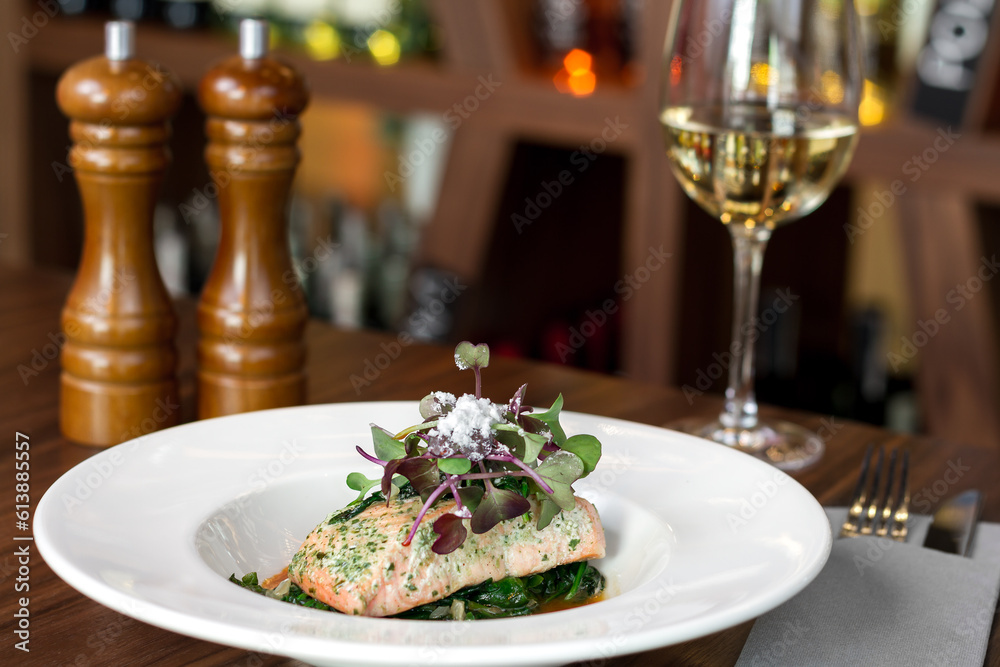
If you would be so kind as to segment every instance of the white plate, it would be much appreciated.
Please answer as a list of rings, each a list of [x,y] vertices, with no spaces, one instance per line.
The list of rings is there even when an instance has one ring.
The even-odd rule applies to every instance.
[[[311,406],[245,414],[182,425],[106,450],[66,472],[41,499],[35,517],[35,536],[40,553],[58,575],[87,596],[122,613],[154,625],[205,640],[292,657],[319,665],[554,665],[651,649],[706,635],[756,617],[795,595],[817,575],[830,553],[831,537],[828,521],[816,500],[794,480],[757,459],[690,436],[630,422],[569,412],[561,418],[567,433],[594,433],[604,442],[604,456],[597,470],[575,487],[598,506],[608,538],[608,556],[597,565],[608,577],[613,597],[597,604],[541,616],[456,623],[352,617],[285,604],[243,590],[225,579],[253,570],[268,576],[284,567],[307,533],[331,511],[354,497],[343,481],[355,469],[374,477],[378,469],[355,453],[355,444],[370,447],[370,421],[395,431],[418,421],[417,403],[388,402]]]

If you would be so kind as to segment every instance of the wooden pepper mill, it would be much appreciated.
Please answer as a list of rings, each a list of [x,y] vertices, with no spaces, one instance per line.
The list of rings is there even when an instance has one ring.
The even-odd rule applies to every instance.
[[[213,66],[200,83],[199,100],[208,117],[206,159],[217,191],[221,224],[220,246],[198,306],[199,341],[198,402],[199,418],[305,403],[305,348],[303,337],[308,313],[290,257],[286,211],[290,187],[299,158],[296,142],[301,131],[297,118],[309,101],[303,78],[291,67],[268,56],[268,24],[263,21],[246,19],[240,25],[240,54]]]
[[[158,272],[153,245],[153,212],[162,174],[170,159],[166,143],[170,132],[168,119],[177,111],[181,98],[179,83],[165,70],[134,58],[134,26],[126,21],[106,24],[106,54],[79,63],[65,72],[57,87],[57,103],[70,120],[70,134],[74,144],[69,155],[83,203],[85,239],[78,273],[61,315],[65,339],[61,360],[60,426],[66,438],[86,444],[107,446],[176,424],[180,417],[174,338],[177,325],[171,301]]]

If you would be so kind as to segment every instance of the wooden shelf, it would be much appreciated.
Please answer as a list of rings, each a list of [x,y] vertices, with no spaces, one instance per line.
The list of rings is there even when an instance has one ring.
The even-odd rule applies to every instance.
[[[358,102],[394,112],[445,112],[477,90],[480,75],[500,82],[503,93],[483,104],[484,113],[505,118],[505,126],[526,137],[565,142],[584,141],[600,134],[607,120],[618,117],[628,126],[638,122],[638,114],[654,113],[644,105],[638,109],[636,91],[620,86],[603,86],[591,97],[577,98],[557,93],[549,82],[508,69],[502,77],[484,68],[480,73],[445,62],[408,61],[388,68],[369,63],[313,60],[295,52],[279,51],[280,55],[303,73],[314,94],[322,98]],[[210,63],[232,55],[236,50],[235,40],[224,34],[205,31],[189,32],[172,30],[155,24],[139,24],[137,41],[140,57],[166,65],[188,89],[194,90]],[[939,128],[908,121],[864,131],[847,178],[862,180],[909,179],[901,170],[908,161],[934,146]],[[941,167],[927,170],[924,183],[942,187],[956,187],[996,203],[1000,198],[1000,137],[982,136],[973,141],[959,142],[940,155]],[[32,70],[57,75],[74,63],[100,53],[103,48],[103,21],[87,18],[53,20],[24,47]],[[614,150],[632,149],[637,138],[634,133],[624,133]]]
[[[869,181],[889,183],[899,178],[908,186],[918,183],[920,188],[953,190],[989,202],[1000,203],[1000,136],[977,134],[968,130],[959,130],[961,139],[952,141],[948,129],[910,120],[896,122],[864,131],[847,175],[848,180],[858,182]],[[925,170],[916,164],[916,160],[926,160],[924,152],[933,160]]]
[[[444,100],[460,95],[475,78],[468,81],[447,74],[432,63],[412,62],[385,68],[366,63],[349,64],[339,61],[317,62],[295,53],[279,51],[279,55],[303,72],[316,95],[355,100],[398,111],[431,110],[442,106]],[[208,67],[214,62],[232,56],[237,50],[236,42],[229,35],[208,31],[179,31],[155,24],[140,23],[137,27],[137,51],[140,58],[161,64],[168,69],[190,90],[195,90]],[[55,19],[24,48],[34,70],[57,75],[76,62],[103,53],[103,21],[91,18]]]
[[[590,97],[576,98],[558,93],[551,84],[510,71],[503,77],[487,68],[476,70],[455,67],[448,62],[408,61],[387,68],[369,62],[317,61],[295,52],[279,49],[276,54],[303,73],[314,95],[327,99],[357,102],[398,113],[426,112],[443,114],[481,87],[480,76],[499,83],[504,94],[483,102],[482,109],[487,114],[502,115],[515,120],[518,129],[527,134],[578,142],[599,135],[607,118],[624,117],[630,123],[634,114],[634,94],[620,86],[607,86]],[[190,90],[194,91],[209,65],[236,53],[236,43],[229,35],[207,31],[179,31],[155,24],[138,24],[136,37],[138,57],[164,65]],[[103,52],[103,21],[91,18],[53,19],[23,48],[34,71],[58,75],[74,63]],[[633,137],[625,136],[622,145],[627,145]]]

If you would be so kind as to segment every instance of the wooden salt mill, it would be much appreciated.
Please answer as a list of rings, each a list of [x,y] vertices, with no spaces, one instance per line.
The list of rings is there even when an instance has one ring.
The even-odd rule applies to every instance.
[[[199,100],[208,117],[206,131],[209,141],[205,155],[218,195],[222,234],[215,261],[199,302],[198,389],[198,414],[202,418],[305,403],[306,388],[304,330],[308,313],[291,260],[286,211],[290,187],[299,158],[296,142],[301,130],[297,117],[309,101],[303,78],[291,67],[268,56],[268,23],[246,19],[240,25],[240,54],[213,66],[200,83]]]
[[[180,88],[174,77],[160,68],[134,58],[134,25],[128,22],[106,23],[106,53],[71,67],[59,81],[56,98],[61,109],[71,120],[70,133],[74,143],[69,155],[83,203],[85,239],[78,273],[61,315],[65,339],[61,359],[60,427],[67,439],[87,444],[107,446],[176,424],[180,417],[174,338],[177,326],[172,304],[156,265],[153,242],[153,212],[162,174],[170,159],[166,143],[170,132],[168,119],[177,111],[181,99]]]

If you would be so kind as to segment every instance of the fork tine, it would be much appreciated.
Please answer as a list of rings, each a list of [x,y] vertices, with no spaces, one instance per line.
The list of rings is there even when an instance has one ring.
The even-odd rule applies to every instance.
[[[868,535],[872,534],[876,527],[877,519],[879,512],[878,506],[879,500],[879,490],[882,474],[884,462],[884,448],[879,446],[878,457],[867,499],[867,506],[864,513],[863,522],[860,530],[861,534]]]
[[[873,451],[873,444],[869,444],[864,458],[862,462],[858,481],[855,488],[852,505],[860,500],[866,487],[867,476]]]
[[[902,457],[901,472],[900,476],[901,480],[900,486],[897,492],[897,499],[893,516],[893,523],[891,531],[891,538],[897,541],[905,541],[908,531],[908,509],[910,500],[910,496],[907,482],[908,478],[909,458],[909,451],[904,451]]]
[[[897,467],[897,459],[898,449],[893,449],[891,453],[885,486],[878,515],[876,519],[877,523],[873,533],[879,536],[886,536],[890,529],[892,516],[895,510],[899,505],[897,495],[893,490]]]
[[[857,535],[861,525],[861,520],[866,501],[865,492],[867,485],[867,481],[874,445],[870,443],[862,462],[858,480],[852,498],[848,514],[841,529],[840,536],[844,537]]]

